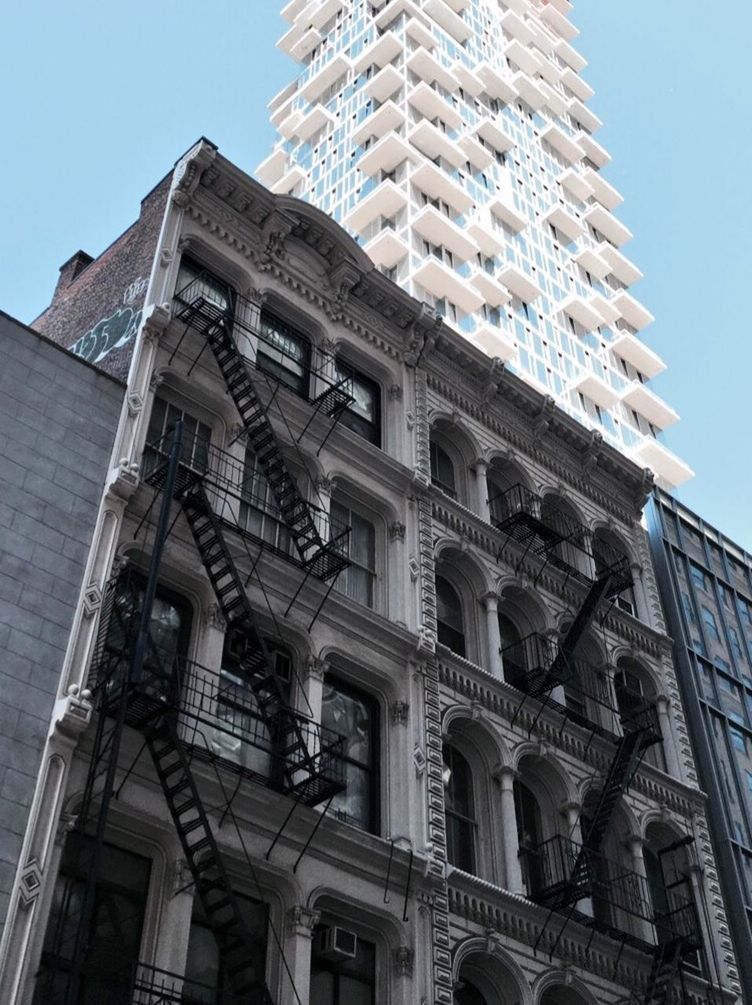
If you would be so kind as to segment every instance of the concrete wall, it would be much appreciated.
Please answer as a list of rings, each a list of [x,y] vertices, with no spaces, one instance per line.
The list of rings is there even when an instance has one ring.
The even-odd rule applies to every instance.
[[[9,890],[12,883],[68,639],[124,393],[124,386],[0,311],[0,927],[5,921]]]

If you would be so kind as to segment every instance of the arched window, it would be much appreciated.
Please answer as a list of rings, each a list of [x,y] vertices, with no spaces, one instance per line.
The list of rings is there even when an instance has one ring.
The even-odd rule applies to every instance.
[[[613,887],[607,859],[601,853],[590,856],[590,863],[592,882],[592,898],[593,914],[595,919],[605,924],[610,924],[614,923],[613,900]],[[583,802],[580,818],[580,824],[583,841],[589,831],[597,809],[600,793],[597,788],[590,788],[587,793]]]
[[[444,767],[445,813],[447,837],[447,853],[450,864],[469,873],[475,873],[476,859],[475,848],[477,824],[476,820],[471,769],[465,757],[452,745],[444,744]]]
[[[436,580],[438,641],[463,657],[466,655],[466,648],[462,605],[459,595],[453,586],[444,577],[436,575]]]
[[[592,547],[596,578],[601,578],[608,570],[618,568],[619,574],[614,587],[620,591],[616,594],[615,606],[636,617],[636,606],[630,562],[629,557],[616,537],[604,530],[597,530],[594,535]]]
[[[499,611],[498,619],[504,674],[505,681],[514,683],[515,678],[519,678],[527,669],[523,642],[521,634],[514,622],[503,613]]]
[[[455,1005],[488,1005],[487,999],[477,987],[469,980],[460,975],[460,986],[455,993]]]
[[[522,876],[528,896],[532,896],[544,888],[544,865],[540,848],[543,837],[540,807],[535,796],[523,782],[514,780],[514,793],[519,853]]]
[[[544,497],[541,504],[541,522],[552,531],[560,540],[553,542],[547,553],[548,561],[570,575],[587,576],[590,572],[590,563],[586,551],[585,528],[572,508],[562,499],[557,496],[549,494]]]
[[[181,258],[176,287],[175,298],[181,310],[195,308],[199,303],[203,306],[199,309],[202,314],[212,309],[217,316],[232,308],[235,295],[231,287],[224,281],[187,254]]]
[[[430,440],[430,466],[432,483],[452,498],[457,498],[457,490],[454,463],[449,454],[432,436]]]
[[[645,728],[650,724],[645,712],[645,706],[654,703],[655,691],[637,663],[629,658],[623,658],[618,661],[617,671],[614,677],[614,687],[621,728],[626,733]],[[645,761],[664,771],[666,766],[662,743],[656,742],[645,750]],[[656,721],[653,728],[660,729]],[[667,737],[662,739],[671,740]]]

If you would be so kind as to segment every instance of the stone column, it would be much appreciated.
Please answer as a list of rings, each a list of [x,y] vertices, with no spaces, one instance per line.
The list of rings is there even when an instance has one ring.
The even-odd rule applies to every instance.
[[[677,780],[682,780],[682,775],[671,725],[671,720],[669,712],[669,700],[666,696],[660,695],[656,698],[655,705],[658,718],[660,733],[663,741],[662,745],[667,773]]]
[[[312,940],[314,929],[320,919],[320,913],[303,905],[295,905],[287,911],[287,960],[292,977],[292,982],[301,1000],[307,1002],[309,998]],[[298,1000],[288,977],[285,973],[282,978],[279,1005],[297,1005]]]
[[[406,431],[403,404],[403,388],[397,384],[392,384],[388,390],[388,403],[386,428],[384,432],[384,450],[401,462],[405,464],[405,437]]]
[[[304,687],[306,696],[297,705],[303,713],[309,716],[317,723],[321,723],[323,688],[324,678],[329,669],[329,664],[324,660],[312,657],[307,660],[305,665],[306,673]]]
[[[641,620],[648,624],[653,624],[649,619],[650,607],[645,588],[642,564],[635,562],[631,562],[630,567],[633,579],[633,591],[635,611],[635,615]]]
[[[648,914],[652,914],[652,904],[643,855],[643,842],[640,835],[634,834],[628,836],[625,843],[631,856],[631,867],[636,877],[636,897],[639,901],[637,910]],[[636,934],[646,942],[651,943],[655,941],[655,933],[652,923],[646,918],[635,918]]]
[[[501,786],[501,818],[503,853],[506,887],[513,893],[524,896],[525,892],[520,864],[516,814],[513,788],[516,772],[510,766],[502,765],[497,768],[495,775]]]
[[[389,551],[387,563],[387,608],[388,618],[398,624],[408,628],[407,615],[408,608],[407,583],[406,526],[399,522],[392,522],[389,527]]]
[[[320,476],[315,479],[314,485],[313,504],[319,509],[314,511],[318,531],[323,541],[328,541],[330,537],[329,517],[331,506],[331,498],[334,486],[332,480],[325,476]]]
[[[489,488],[487,477],[488,468],[488,464],[486,460],[482,458],[478,458],[474,464],[474,468],[476,476],[477,492],[477,497],[476,512],[486,523],[490,523]]]
[[[498,679],[502,679],[503,675],[501,659],[501,641],[498,618],[498,597],[494,592],[489,592],[482,597],[482,601],[485,607],[486,613],[488,648],[488,662],[486,667],[491,674]]]
[[[392,702],[390,708],[391,727],[389,748],[387,752],[390,782],[390,808],[389,817],[393,824],[389,837],[395,841],[402,841],[412,846],[413,837],[410,825],[411,773],[403,767],[409,763],[409,722],[410,706],[408,701],[400,699]]]

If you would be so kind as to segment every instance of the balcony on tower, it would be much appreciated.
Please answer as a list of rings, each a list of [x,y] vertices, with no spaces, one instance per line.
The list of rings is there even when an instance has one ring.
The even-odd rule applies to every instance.
[[[353,67],[356,73],[364,73],[369,67],[374,66],[384,68],[392,62],[402,51],[402,43],[393,32],[387,31],[366,47],[353,62]]]
[[[476,98],[482,93],[485,87],[484,82],[478,74],[477,69],[474,71],[470,69],[462,63],[458,61],[452,65],[452,72],[458,80],[461,86],[466,93]]]
[[[505,76],[487,62],[483,61],[476,67],[475,72],[482,82],[485,90],[489,97],[494,98],[508,104],[516,100],[517,93],[512,84],[511,77]]]
[[[282,147],[277,147],[272,153],[260,163],[255,172],[258,179],[265,185],[269,187],[281,178],[287,165],[287,154]]]
[[[536,85],[541,92],[544,98],[544,105],[552,112],[556,115],[563,115],[566,111],[567,107],[567,103],[562,94],[544,80],[537,80]]]
[[[492,358],[499,358],[505,361],[513,359],[516,355],[517,349],[513,338],[501,328],[491,324],[485,323],[480,325],[475,329],[470,337],[470,341],[476,344]]]
[[[356,232],[360,233],[371,223],[380,217],[391,218],[407,205],[407,195],[391,181],[385,181],[378,185],[353,208],[343,221],[345,225]]]
[[[486,303],[492,307],[498,307],[508,302],[511,298],[507,289],[496,279],[494,275],[478,267],[473,270],[469,280],[482,295]]]
[[[435,256],[429,254],[412,274],[412,279],[434,297],[441,300],[447,299],[456,305],[463,314],[469,314],[479,309],[483,303],[483,297],[460,275]]]
[[[542,295],[542,291],[531,276],[519,267],[510,263],[505,266],[499,271],[498,278],[514,296],[526,303],[532,302]]]
[[[682,484],[694,476],[694,471],[661,443],[652,437],[646,437],[631,449],[630,454],[636,462],[650,468],[655,473],[659,486],[670,490]]]
[[[410,182],[431,199],[440,199],[444,201],[461,215],[473,206],[473,200],[466,190],[448,173],[429,161],[424,161],[413,169],[410,176]],[[411,156],[416,156],[411,150]]]
[[[294,24],[277,43],[277,47],[299,62],[303,61],[316,47],[322,40],[322,35],[318,30],[312,27],[304,29],[298,24]]]
[[[591,168],[586,168],[583,172],[583,176],[592,189],[593,194],[600,204],[609,210],[613,210],[619,206],[624,200],[620,193],[604,179],[600,172],[596,171]]]
[[[423,10],[453,38],[462,45],[470,38],[473,33],[472,27],[443,0],[425,0]]]
[[[501,18],[501,25],[505,35],[518,40],[526,47],[535,41],[535,34],[529,23],[512,10],[508,10]]]
[[[406,241],[394,230],[388,227],[383,229],[364,245],[364,249],[376,266],[389,270],[393,268],[406,257],[409,252],[409,247]]]
[[[311,0],[299,13],[296,18],[296,22],[305,24],[309,24],[318,29],[323,28],[339,11],[343,10],[346,4],[346,0]]]
[[[331,85],[350,70],[352,65],[349,59],[340,53],[327,62],[323,63],[319,70],[303,85],[300,91],[301,96],[313,105]]]
[[[442,245],[450,251],[456,261],[460,263],[465,262],[477,255],[479,250],[477,245],[466,232],[433,206],[429,204],[423,207],[413,219],[412,224],[413,230],[432,245]]]
[[[626,291],[621,291],[612,298],[613,305],[628,324],[637,331],[642,330],[654,321],[654,316]]]
[[[545,105],[547,100],[546,95],[540,86],[543,82],[537,79],[535,80],[529,75],[521,72],[514,75],[512,82],[515,89],[532,111],[537,111]]]
[[[587,60],[579,53],[564,39],[560,39],[555,46],[555,51],[566,64],[574,71],[578,73],[582,71],[587,65]]]
[[[625,286],[629,286],[643,278],[642,272],[612,244],[606,242],[599,246],[599,254],[610,264],[612,275]]]
[[[586,229],[584,224],[573,214],[569,212],[561,205],[557,204],[545,213],[541,219],[548,223],[567,238],[570,242],[574,241],[584,233]]]
[[[435,81],[441,85],[446,91],[452,93],[460,88],[459,82],[452,72],[446,67],[430,52],[426,49],[420,48],[410,55],[407,61],[407,66],[410,71],[430,85]]]
[[[476,170],[483,171],[494,161],[494,155],[490,150],[469,133],[467,133],[459,138],[458,142],[460,146],[466,154],[468,160]]]
[[[573,255],[573,260],[589,274],[600,280],[604,279],[611,271],[611,267],[606,259],[600,252],[601,245],[595,248],[591,247],[586,247],[579,250]]]
[[[576,199],[581,202],[584,202],[594,194],[593,188],[584,173],[573,167],[563,172],[559,179],[561,185]]]
[[[316,105],[298,119],[294,131],[295,135],[303,142],[309,142],[314,135],[323,129],[333,126],[336,121],[335,116],[322,105]]]
[[[296,164],[291,166],[279,180],[270,186],[270,190],[276,194],[295,194],[295,190],[306,178],[306,171]]]
[[[554,4],[548,3],[540,9],[540,15],[543,21],[547,24],[564,40],[570,41],[579,35],[579,31]]]
[[[589,370],[583,370],[581,374],[572,381],[571,388],[587,397],[601,408],[610,408],[619,400],[619,393],[614,387],[601,377]]]
[[[606,209],[600,205],[596,204],[589,209],[584,215],[585,221],[610,242],[618,247],[628,242],[633,236],[630,230]]]
[[[508,44],[504,50],[505,57],[520,70],[524,71],[526,74],[533,75],[540,71],[542,59],[532,49],[524,45],[516,39]]]
[[[408,142],[394,132],[389,132],[370,146],[357,162],[358,169],[371,177],[379,177],[382,171],[388,174],[392,172],[406,160],[413,162],[418,159],[418,155]]]
[[[505,152],[513,147],[515,142],[514,139],[505,132],[496,118],[488,116],[483,116],[474,128],[476,134],[493,148],[500,152]]]
[[[506,240],[504,233],[493,221],[491,210],[487,207],[480,207],[467,223],[467,230],[476,242],[481,252],[488,257],[493,257],[503,250]]]
[[[413,126],[409,134],[410,141],[421,153],[433,160],[440,156],[455,168],[460,168],[465,164],[466,156],[459,144],[426,118]]]
[[[546,128],[541,131],[541,139],[545,141],[561,156],[569,163],[573,165],[579,163],[582,159],[584,155],[583,150],[579,144],[554,123],[550,123]]]
[[[584,103],[577,98],[573,98],[569,103],[568,108],[569,113],[580,125],[588,134],[592,134],[602,127],[603,123]]]
[[[559,309],[589,332],[603,325],[603,321],[599,312],[596,308],[591,299],[576,293],[571,293],[561,304]]]
[[[576,97],[585,102],[589,100],[594,96],[595,92],[579,74],[574,71],[571,67],[567,67],[561,74],[561,81],[570,92]]]
[[[368,140],[379,139],[403,125],[405,121],[405,113],[394,101],[389,100],[375,111],[369,114],[353,132],[352,138],[355,143],[362,146]]]
[[[387,64],[366,82],[364,86],[366,93],[381,104],[393,96],[403,83],[403,75],[391,64]]]
[[[597,142],[589,133],[583,131],[577,134],[577,140],[586,157],[599,168],[604,167],[611,161],[611,156],[602,145]]]
[[[431,120],[438,118],[446,124],[449,128],[454,129],[462,124],[462,116],[457,107],[447,101],[438,91],[435,87],[428,84],[424,81],[420,81],[408,94],[408,103],[426,119]]]
[[[619,331],[609,346],[616,354],[636,368],[641,373],[649,379],[666,369],[666,365],[660,357],[643,342],[634,335],[625,331]]]
[[[622,394],[622,402],[643,416],[654,426],[662,430],[676,423],[679,419],[679,415],[661,398],[640,381],[633,381]]]

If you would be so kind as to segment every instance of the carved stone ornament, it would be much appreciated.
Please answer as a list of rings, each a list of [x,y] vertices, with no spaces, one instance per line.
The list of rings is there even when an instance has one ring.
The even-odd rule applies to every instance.
[[[389,528],[390,539],[394,541],[405,541],[406,528],[404,524],[400,522],[393,522]]]
[[[144,311],[143,326],[143,336],[146,341],[158,342],[169,323],[171,317],[169,304],[158,305],[152,304]]]
[[[64,698],[58,700],[55,707],[54,718],[54,732],[70,741],[77,742],[81,735],[90,723],[93,707],[91,701],[91,692],[85,689],[80,691],[78,684],[72,684]]]
[[[68,836],[72,832],[76,825],[78,819],[77,814],[66,812],[62,812],[55,834],[54,842],[57,847],[63,847]]]
[[[419,654],[428,653],[435,653],[436,641],[435,632],[425,626],[420,626],[418,633],[418,638],[417,651]]]
[[[546,395],[543,400],[540,410],[532,425],[533,437],[535,441],[539,440],[549,429],[553,418],[555,407],[555,400],[551,395]]]
[[[127,396],[127,407],[129,416],[132,418],[139,414],[142,411],[144,402],[142,396],[136,392],[130,392]]]
[[[414,962],[414,951],[408,947],[401,946],[393,951],[393,964],[394,972],[397,976],[409,978],[413,976]]]
[[[101,605],[102,597],[101,590],[97,584],[91,584],[84,592],[82,604],[84,617],[88,619],[94,616]]]
[[[31,859],[24,868],[20,875],[19,886],[19,893],[23,907],[28,907],[38,896],[41,890],[42,876],[42,871],[36,859]]]
[[[491,361],[488,373],[481,392],[481,400],[484,405],[488,405],[498,392],[502,381],[505,370],[505,363],[500,357],[494,357]]]
[[[288,931],[290,935],[311,938],[315,927],[319,923],[321,915],[320,912],[309,908],[303,905],[294,905],[287,911],[287,919]]]
[[[185,859],[180,858],[173,861],[172,872],[173,886],[172,895],[177,896],[181,894],[188,894],[193,897],[192,880],[192,875]]]
[[[329,477],[321,475],[317,477],[314,484],[317,491],[329,495],[333,489],[333,481]]]
[[[219,604],[215,603],[210,603],[207,607],[204,613],[205,625],[219,631],[224,631],[226,627],[226,622]]]
[[[306,660],[305,666],[309,678],[321,682],[324,678],[329,669],[329,665],[326,661],[316,657],[311,657]]]
[[[159,260],[159,264],[161,268],[165,269],[169,267],[173,261],[174,255],[172,250],[168,248],[163,248],[160,254]]]
[[[401,700],[395,700],[391,706],[391,716],[393,725],[404,726],[408,723],[409,709],[409,703]]]
[[[131,498],[139,484],[139,466],[123,458],[111,474],[107,492],[126,502]]]
[[[180,208],[186,208],[189,204],[201,178],[202,173],[215,159],[217,151],[205,141],[201,140],[178,164],[173,175],[173,187],[172,198],[174,203]]]
[[[401,400],[403,396],[403,389],[401,385],[397,384],[392,384],[388,389],[388,395],[390,400],[394,401]]]
[[[422,748],[420,746],[416,746],[413,753],[413,757],[416,773],[416,777],[419,778],[424,774],[426,766],[426,758]]]
[[[152,392],[156,392],[162,385],[165,379],[165,372],[162,368],[153,371],[149,380],[149,388]]]
[[[408,564],[411,580],[412,582],[416,582],[419,576],[420,568],[418,560],[413,556],[409,560]]]

